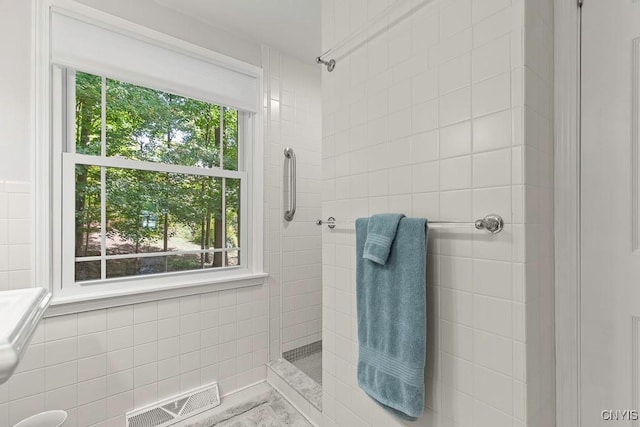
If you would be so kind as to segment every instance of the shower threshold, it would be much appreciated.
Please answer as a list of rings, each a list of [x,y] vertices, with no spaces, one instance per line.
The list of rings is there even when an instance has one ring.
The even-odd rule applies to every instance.
[[[278,382],[282,381],[283,385],[286,384],[285,389],[290,389],[292,393],[301,395],[318,413],[322,412],[322,387],[320,384],[294,364],[283,358],[276,360],[268,363],[268,369],[281,379]],[[317,351],[312,354],[317,358],[321,356],[321,352]],[[297,359],[298,360],[309,357],[311,353]],[[310,364],[310,359],[306,359],[307,364]]]

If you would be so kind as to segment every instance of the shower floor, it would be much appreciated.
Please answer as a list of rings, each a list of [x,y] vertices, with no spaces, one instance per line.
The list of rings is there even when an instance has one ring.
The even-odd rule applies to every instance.
[[[322,341],[318,341],[292,350],[287,351],[283,353],[283,358],[295,366],[318,384],[322,385]]]
[[[291,360],[290,362],[307,375],[317,383],[321,385],[322,383],[322,350],[319,351],[295,360]]]

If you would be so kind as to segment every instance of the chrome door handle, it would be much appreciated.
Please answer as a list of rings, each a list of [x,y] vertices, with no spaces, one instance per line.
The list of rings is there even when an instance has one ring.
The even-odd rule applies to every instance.
[[[289,196],[289,209],[285,211],[284,216],[285,221],[292,221],[294,217],[296,210],[296,158],[293,148],[287,147],[284,151],[285,158],[289,159],[289,175],[290,179]]]

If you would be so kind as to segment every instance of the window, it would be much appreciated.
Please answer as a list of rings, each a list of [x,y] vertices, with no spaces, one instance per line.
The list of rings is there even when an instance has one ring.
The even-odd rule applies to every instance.
[[[38,22],[38,90],[36,102],[37,175],[36,230],[37,281],[50,283],[54,294],[53,306],[124,297],[128,303],[145,299],[137,296],[161,291],[175,297],[181,290],[201,286],[204,291],[262,283],[262,224],[261,69],[76,4],[51,0],[43,0]]]
[[[73,276],[73,282],[92,282],[157,274],[211,269],[234,268],[242,265],[241,224],[242,189],[246,176],[238,157],[243,141],[238,137],[242,134],[243,114],[234,109],[87,73],[67,70],[73,85],[68,87],[70,123],[74,123],[73,139],[68,139],[64,150],[63,175],[66,168],[73,168],[75,194],[63,208],[64,216],[74,216],[74,229],[63,229],[65,245],[73,244],[75,257],[73,271],[63,271],[63,276]]]

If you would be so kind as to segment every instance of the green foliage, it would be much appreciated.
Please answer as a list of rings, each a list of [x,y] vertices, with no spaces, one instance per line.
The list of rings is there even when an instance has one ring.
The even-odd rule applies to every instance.
[[[177,229],[188,230],[188,239],[206,248],[235,247],[239,245],[239,180],[216,178],[193,175],[151,172],[131,169],[108,168],[106,172],[106,203],[107,237],[112,241],[125,242],[114,248],[110,248],[109,253],[136,253],[147,250],[151,246],[163,246],[152,250],[164,250]],[[238,112],[232,109],[111,79],[105,79],[106,98],[105,111],[105,155],[143,161],[176,164],[203,168],[222,167],[228,170],[238,170]],[[101,219],[100,204],[101,175],[99,167],[77,166],[76,175],[76,256],[95,255],[96,244],[99,252],[98,232]],[[76,72],[76,152],[99,156],[102,149],[102,100],[103,78],[89,74]],[[199,256],[166,260],[163,271],[178,270],[194,265],[201,268],[212,260]],[[126,271],[109,273],[108,276],[148,274],[141,266],[141,262],[126,261]],[[225,213],[227,242],[220,241],[223,209]],[[224,187],[227,206],[222,206]]]

